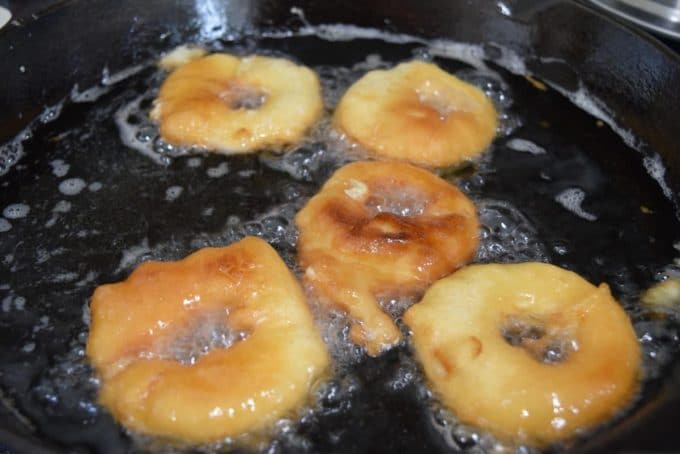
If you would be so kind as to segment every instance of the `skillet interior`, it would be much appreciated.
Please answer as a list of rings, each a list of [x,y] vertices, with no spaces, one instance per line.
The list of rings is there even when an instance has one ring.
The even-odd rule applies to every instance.
[[[302,200],[312,194],[333,166],[323,166],[307,181],[291,178],[251,158],[228,158],[231,171],[221,180],[206,179],[205,170],[226,160],[213,156],[204,159],[199,173],[182,158],[166,169],[121,146],[111,114],[143,87],[148,70],[120,84],[96,104],[66,105],[57,120],[37,129],[34,138],[24,143],[26,155],[12,171],[1,177],[0,207],[21,201],[31,204],[31,214],[2,235],[0,257],[14,256],[0,266],[0,296],[26,297],[25,309],[1,313],[0,383],[8,405],[3,409],[4,439],[19,450],[68,445],[101,450],[127,450],[129,442],[108,417],[88,406],[94,387],[83,379],[89,372],[76,355],[79,335],[85,330],[81,309],[96,284],[124,278],[130,268],[117,270],[123,251],[147,242],[166,259],[179,258],[194,249],[197,230],[207,243],[224,241],[226,219],[232,214],[248,220],[291,198]],[[544,94],[523,79],[503,72],[516,100],[512,111],[524,118],[524,126],[514,133],[549,148],[551,157],[517,153],[498,141],[481,185],[473,173],[457,181],[475,198],[505,200],[520,208],[534,226],[553,263],[570,267],[594,282],[607,281],[636,317],[645,317],[634,308],[639,291],[652,283],[657,272],[674,259],[678,228],[677,210],[643,168],[641,154],[629,149],[619,137],[552,91]],[[678,94],[668,88],[680,80],[678,62],[655,46],[571,4],[557,1],[550,8],[510,20],[493,11],[460,3],[438,2],[387,10],[387,2],[371,6],[370,11],[332,2],[321,7],[301,4],[310,22],[348,22],[476,42],[498,42],[529,56],[528,67],[540,77],[573,89],[578,73],[590,90],[615,110],[619,121],[650,145],[642,147],[642,156],[654,149],[663,155],[669,170],[668,184],[677,191],[679,159],[671,125],[678,114]],[[2,37],[14,49],[3,48],[4,73],[25,66],[21,77],[6,75],[9,86],[2,110],[2,136],[9,139],[31,118],[69,92],[74,82],[90,87],[104,66],[119,70],[184,41],[211,40],[230,31],[206,20],[204,7],[212,5],[218,15],[224,13],[236,32],[255,25],[299,25],[288,4],[263,2],[248,8],[245,3],[189,2],[179,5],[122,3],[116,7],[130,15],[113,14],[105,2],[71,2],[22,27],[7,30]],[[356,365],[352,376],[360,381],[349,397],[353,406],[326,412],[323,418],[311,418],[296,430],[314,451],[367,452],[438,450],[445,446],[428,421],[428,409],[413,379],[398,383],[411,356],[404,347],[376,360],[365,360]],[[263,40],[251,37],[224,45],[284,52],[309,65],[350,66],[374,51],[390,62],[412,57],[415,46],[384,44],[378,41],[323,42],[310,38]],[[677,383],[672,363],[645,388],[645,400],[630,417],[619,421],[578,448],[622,447],[677,446],[675,440],[655,438],[649,419],[672,412],[674,398],[666,391]],[[56,190],[60,181],[49,164],[59,158],[71,164],[68,175],[103,184],[101,189],[66,198]],[[587,209],[601,217],[597,224],[581,220],[554,203],[554,195],[568,187],[581,187],[588,195]],[[73,207],[51,229],[45,229],[56,201],[67,198]],[[171,203],[164,201],[166,188],[180,184],[185,192]],[[47,37],[64,33],[56,27],[65,20],[74,24],[71,35],[61,35],[61,44]],[[37,430],[32,432],[10,408],[18,408]],[[103,32],[97,17],[115,17]],[[80,125],[80,132],[55,140],[61,133]],[[289,243],[279,242],[279,251],[290,257]],[[33,330],[47,315],[49,328]],[[39,258],[60,248],[65,249],[43,262]],[[216,208],[210,217],[201,215],[206,205]],[[254,176],[240,177],[238,170],[254,170]],[[562,58],[568,65],[544,59],[535,56]],[[573,31],[556,37],[552,27]],[[454,72],[462,66],[440,60]],[[238,198],[224,189],[240,187]],[[77,280],[64,280],[68,273],[77,273]],[[331,435],[341,429],[336,445]],[[641,204],[654,214],[641,213]],[[42,35],[41,45],[30,40]],[[97,277],[83,280],[93,270]]]

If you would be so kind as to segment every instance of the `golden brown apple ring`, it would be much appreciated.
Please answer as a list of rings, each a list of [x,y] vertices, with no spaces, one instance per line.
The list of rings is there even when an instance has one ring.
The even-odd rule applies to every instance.
[[[545,263],[526,263],[508,265],[473,265],[435,283],[420,302],[408,309],[403,319],[412,330],[413,345],[427,377],[443,401],[461,421],[490,431],[498,437],[541,446],[591,427],[614,415],[627,405],[638,388],[641,357],[637,338],[627,315],[611,295],[606,283],[597,288],[576,274]]]
[[[478,155],[488,147],[495,135],[497,124],[497,114],[493,105],[481,90],[445,72],[433,64],[418,61],[398,65],[390,70],[378,70],[370,71],[349,88],[338,104],[334,115],[333,124],[351,139],[359,143],[371,154],[429,167],[442,167],[455,164]]]
[[[404,163],[392,162],[355,162],[338,170],[295,217],[299,228],[298,259],[305,272],[305,281],[324,304],[339,308],[347,313],[353,322],[351,334],[353,341],[364,346],[370,355],[376,355],[400,341],[400,333],[392,318],[381,309],[375,295],[407,295],[422,291],[433,281],[448,274],[468,262],[474,255],[478,242],[478,221],[475,208],[470,200],[454,186],[429,172]]]
[[[251,152],[266,146],[281,146],[297,142],[322,113],[323,105],[318,78],[313,71],[284,59],[256,56],[240,58],[225,54],[213,54],[192,61],[180,67],[170,74],[162,86],[151,116],[160,123],[161,136],[171,144],[185,146],[197,146],[227,154]]]
[[[102,381],[99,400],[123,426],[142,433],[196,442],[209,442],[265,428],[277,419],[292,413],[308,399],[311,388],[327,367],[329,360],[325,346],[316,328],[299,284],[273,249],[263,240],[250,237],[226,247],[203,249],[178,262],[141,264],[124,282],[100,286],[96,289],[91,303],[92,322],[87,348],[87,355]],[[193,335],[208,319],[213,324],[226,325],[231,331],[248,333],[248,337],[227,348],[213,349],[187,363],[180,362],[170,354],[178,338]]]

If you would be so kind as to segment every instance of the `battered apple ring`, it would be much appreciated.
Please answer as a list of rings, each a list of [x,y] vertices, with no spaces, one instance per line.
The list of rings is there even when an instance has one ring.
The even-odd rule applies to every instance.
[[[377,156],[405,161],[428,167],[443,167],[455,164],[478,155],[490,145],[497,129],[497,114],[492,103],[481,90],[445,72],[433,64],[419,61],[415,61],[398,65],[390,70],[378,70],[370,71],[348,89],[336,108],[333,121],[335,127],[360,144],[370,153]]]
[[[92,321],[86,354],[102,380],[99,399],[120,423],[136,432],[192,442],[209,442],[265,428],[277,419],[292,413],[306,402],[312,387],[327,367],[329,360],[325,346],[315,326],[300,286],[273,249],[263,240],[251,237],[226,247],[203,249],[178,262],[141,264],[124,282],[97,287],[91,305]],[[191,358],[177,358],[176,353],[206,323],[237,333],[246,333],[247,337],[226,348],[213,349]]]
[[[596,287],[574,273],[544,263],[527,263],[507,265],[473,265],[435,283],[421,300],[405,313],[404,320],[412,331],[412,341],[427,377],[443,401],[461,421],[489,431],[499,437],[542,446],[592,427],[615,414],[627,405],[638,389],[641,355],[635,332],[625,312],[612,297],[606,283]]]
[[[160,123],[160,132],[163,139],[172,144],[182,146],[199,146],[226,154],[250,152],[266,146],[281,146],[297,142],[305,132],[321,115],[323,108],[319,79],[313,71],[284,59],[256,56],[240,58],[225,54],[213,54],[190,62],[173,71],[163,84],[151,114],[152,118]]]
[[[433,281],[454,271],[472,258],[478,245],[478,221],[475,208],[470,200],[455,187],[431,173],[405,163],[393,162],[355,162],[339,169],[297,215],[295,221],[299,228],[298,259],[305,272],[304,280],[323,304],[346,311],[352,321],[351,336],[353,341],[362,346],[374,356],[400,341],[401,334],[391,317],[382,310],[376,296],[382,295],[399,296],[421,292]]]

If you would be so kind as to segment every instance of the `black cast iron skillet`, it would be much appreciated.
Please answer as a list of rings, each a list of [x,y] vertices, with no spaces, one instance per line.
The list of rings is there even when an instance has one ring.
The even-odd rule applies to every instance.
[[[99,84],[103,67],[113,72],[149,60],[183,42],[211,41],[238,52],[261,51],[287,54],[309,65],[351,66],[372,51],[393,62],[417,55],[418,44],[388,45],[375,39],[330,43],[311,38],[265,39],[259,31],[295,29],[302,24],[290,7],[301,7],[309,23],[345,23],[422,36],[483,44],[489,58],[500,55],[499,44],[525,57],[528,70],[537,78],[572,91],[581,83],[610,109],[617,123],[639,138],[638,151],[627,146],[620,137],[552,91],[539,91],[524,79],[495,66],[509,84],[516,102],[510,109],[525,121],[512,135],[531,139],[551,150],[551,158],[518,154],[505,146],[506,138],[498,138],[482,180],[474,172],[451,177],[475,199],[512,202],[533,226],[550,262],[578,271],[593,282],[609,282],[634,319],[644,324],[649,316],[637,307],[638,296],[677,255],[671,244],[679,240],[678,203],[680,164],[677,124],[680,113],[680,59],[654,41],[572,2],[381,1],[363,2],[158,0],[109,2],[72,0],[59,2],[0,31],[0,74],[4,86],[0,104],[0,142],[12,140],[33,118],[68,95],[76,82],[81,89]],[[123,252],[139,244],[160,245],[165,259],[179,258],[199,246],[223,242],[226,219],[234,214],[247,221],[275,204],[311,196],[334,168],[328,162],[295,179],[253,158],[203,157],[201,173],[187,166],[185,157],[164,168],[121,145],[111,114],[148,83],[149,69],[112,88],[95,104],[66,103],[57,119],[31,129],[33,136],[23,142],[23,158],[0,178],[0,208],[23,201],[32,209],[26,218],[12,219],[12,229],[0,234],[0,299],[8,305],[0,314],[0,441],[10,452],[119,452],[132,449],[129,438],[106,413],[90,405],[96,388],[87,379],[92,373],[79,355],[86,329],[82,309],[97,284],[123,279],[131,268],[118,268]],[[346,398],[352,405],[330,399],[325,416],[304,420],[294,431],[307,444],[291,445],[279,440],[273,446],[280,451],[339,452],[448,452],[440,436],[432,430],[415,377],[395,385],[404,363],[414,365],[405,345],[377,359],[364,359],[351,367],[356,384]],[[597,452],[678,451],[680,443],[676,429],[680,411],[677,336],[677,325],[663,321],[667,358],[657,377],[647,381],[633,409],[588,436],[556,449]],[[589,196],[586,208],[601,218],[594,225],[555,205],[554,195],[568,187],[581,187]],[[57,192],[58,183],[71,176],[102,184],[70,198]],[[661,155],[670,199],[644,168],[643,159]],[[232,171],[219,182],[205,178],[205,167],[228,163]],[[171,204],[163,201],[165,189],[180,184],[186,192]],[[59,176],[53,166],[58,158],[70,164],[67,176]],[[70,201],[69,213],[52,212],[56,200]],[[295,252],[283,242],[274,244],[288,260]],[[437,62],[455,72],[465,65],[443,60]],[[296,152],[313,154],[316,144],[309,144]],[[210,217],[201,214],[206,207],[214,208]]]

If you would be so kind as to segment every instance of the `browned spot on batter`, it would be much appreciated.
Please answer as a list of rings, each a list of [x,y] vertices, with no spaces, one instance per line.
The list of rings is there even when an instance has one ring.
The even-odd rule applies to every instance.
[[[347,207],[342,201],[334,199],[329,201],[324,207],[321,215],[330,219],[330,223],[339,225],[344,233],[344,239],[343,244],[354,250],[379,249],[387,253],[395,251],[395,247],[399,250],[399,244],[407,242],[411,244],[425,241],[425,233],[415,220],[405,217],[397,216],[390,213],[379,213],[373,217],[367,210]]]
[[[234,134],[234,138],[241,140],[249,138],[251,136],[251,132],[248,129],[244,128],[239,128]]]
[[[323,207],[320,213],[321,216],[329,218],[333,222],[335,222],[343,226],[353,226],[364,217],[361,211],[347,207],[346,204],[337,199],[330,199]]]
[[[253,258],[243,254],[239,254],[237,255],[230,255],[221,257],[213,263],[206,266],[206,273],[208,273],[215,269],[216,271],[228,279],[231,285],[241,285],[250,278],[253,274],[254,267],[253,262]]]
[[[472,355],[471,359],[475,359],[476,358],[482,353],[483,349],[483,345],[480,339],[475,336],[471,336],[470,335],[468,344],[469,343],[471,347],[470,351]]]
[[[448,376],[454,371],[454,366],[451,362],[449,357],[446,354],[436,347],[432,352],[434,357],[445,371]]]

